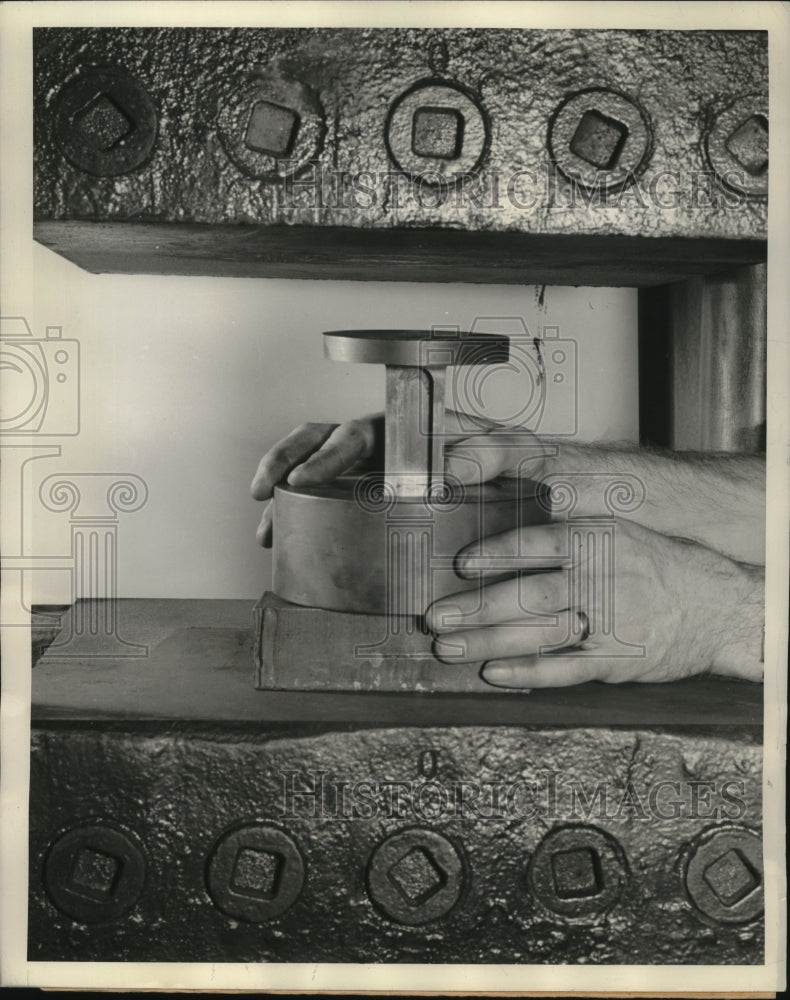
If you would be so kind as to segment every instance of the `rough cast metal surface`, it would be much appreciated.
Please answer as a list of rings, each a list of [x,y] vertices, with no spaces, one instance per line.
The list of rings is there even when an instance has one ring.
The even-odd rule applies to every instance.
[[[36,961],[255,961],[697,964],[758,964],[763,962],[760,735],[747,727],[678,729],[479,726],[360,728],[226,723],[113,723],[94,720],[83,723],[36,722],[32,734],[30,844],[29,959]],[[129,843],[138,845],[146,878],[139,884],[140,861],[127,853]],[[715,907],[701,896],[702,883]]]
[[[294,840],[276,827],[262,824],[242,824],[220,839],[208,863],[206,874],[206,886],[215,905],[229,917],[255,922],[266,922],[279,916],[291,907],[301,894],[304,886],[305,872],[304,860]]]
[[[143,165],[151,154],[155,145],[158,123],[157,112],[149,95],[136,79],[120,69],[94,68],[78,76],[61,91],[55,111],[54,134],[60,149],[72,165],[80,171],[97,176],[125,175]]]
[[[477,280],[647,284],[681,275],[686,240],[708,241],[708,250],[691,257],[698,272],[722,268],[728,258],[756,262],[764,257],[768,165],[767,34],[763,32],[573,31],[449,29],[174,29],[44,28],[35,32],[35,237],[91,269],[199,273],[363,277],[461,280],[477,261]],[[125,73],[156,112],[155,142],[149,158],[119,174],[114,168],[128,148],[151,135],[119,93],[95,94],[64,120],[57,109],[98,67]],[[584,237],[606,237],[591,254]]]
[[[120,919],[137,903],[144,886],[146,870],[143,848],[135,838],[111,825],[88,822],[71,828],[56,839],[47,853],[44,872],[44,884],[54,905],[73,920],[83,924],[105,923]]]
[[[460,486],[445,496],[427,501],[396,498],[382,487],[380,476],[372,477],[342,477],[328,487],[277,486],[274,491],[273,590],[279,597],[297,604],[329,610],[377,614],[423,615],[432,601],[455,592],[481,587],[478,579],[461,579],[455,571],[455,559],[461,548],[481,538],[523,525],[549,521],[546,499],[540,502],[537,484],[516,479],[504,479],[473,486]]]
[[[665,685],[586,685],[514,698],[278,692],[249,696],[250,601],[118,601],[115,618],[122,636],[149,650],[145,659],[96,655],[95,636],[77,633],[64,615],[68,647],[52,647],[33,671],[33,723],[31,767],[29,953],[31,960],[540,962],[757,964],[762,961],[760,818],[761,731],[760,720],[761,687],[706,677]]]
[[[371,900],[387,916],[401,924],[416,925],[428,923],[445,916],[457,903],[464,885],[465,867],[460,852],[449,839],[435,831],[423,827],[403,830],[390,836],[378,844],[371,856],[367,869],[368,894]]]
[[[689,844],[685,854],[684,880],[689,897],[701,913],[720,922],[735,923],[746,923],[761,912],[764,902],[762,870],[762,847],[760,839],[753,831],[737,827],[724,826],[705,831]]]
[[[279,692],[249,696],[250,601],[118,601],[116,620],[122,636],[149,650],[144,659],[98,656],[91,634],[77,634],[64,615],[68,647],[52,647],[33,671],[33,723],[31,771],[29,950],[30,960],[705,963],[757,964],[762,961],[760,819],[761,687],[705,677],[664,685],[583,685],[520,698]]]

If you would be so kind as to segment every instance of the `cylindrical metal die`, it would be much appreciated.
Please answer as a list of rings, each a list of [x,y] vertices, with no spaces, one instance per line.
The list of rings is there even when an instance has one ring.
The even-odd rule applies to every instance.
[[[331,486],[300,488],[277,486],[274,495],[274,593],[293,603],[330,610],[393,615],[422,615],[433,601],[448,594],[480,586],[478,579],[463,579],[455,572],[455,557],[460,549],[486,536],[549,519],[545,498],[538,502],[539,484],[508,478],[474,486],[457,486],[436,501],[395,499],[381,488],[381,482],[368,478],[343,477]]]

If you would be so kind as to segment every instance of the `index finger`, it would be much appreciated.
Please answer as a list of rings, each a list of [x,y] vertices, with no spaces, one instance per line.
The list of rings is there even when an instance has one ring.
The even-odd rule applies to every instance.
[[[287,481],[291,486],[302,486],[319,485],[329,483],[347,471],[360,461],[370,456],[374,446],[374,431],[365,421],[351,420],[336,427],[319,449],[312,454],[306,461],[291,472]]]
[[[532,569],[536,570],[562,568],[570,563],[567,526],[563,521],[522,527],[486,537],[460,550],[455,559],[455,571],[463,578],[474,577],[481,573],[490,574]]]
[[[251,485],[252,496],[257,500],[266,500],[271,498],[274,486],[286,478],[289,472],[301,463],[325,442],[335,429],[336,424],[306,423],[298,427],[280,441],[262,457]]]

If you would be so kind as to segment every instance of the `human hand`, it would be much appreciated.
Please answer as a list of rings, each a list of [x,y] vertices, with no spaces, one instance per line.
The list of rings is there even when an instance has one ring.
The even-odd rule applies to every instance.
[[[352,470],[381,470],[384,466],[384,414],[376,414],[339,424],[323,423],[304,423],[274,446],[262,457],[251,486],[252,496],[257,500],[270,500],[276,484],[284,481],[293,486],[323,485]],[[484,482],[501,475],[538,479],[543,473],[546,461],[557,450],[526,430],[506,428],[484,419],[447,410],[445,416],[445,469],[464,485]],[[257,540],[264,548],[272,545],[272,510],[270,502],[264,510],[257,532]]]
[[[339,424],[325,423],[303,423],[266,452],[260,461],[251,485],[252,498],[260,501],[271,500],[275,485],[284,481],[294,486],[327,484],[351,469],[372,462],[378,453],[383,454],[383,414],[377,414]],[[270,501],[264,509],[256,535],[259,544],[269,548],[272,543],[272,506]]]
[[[762,574],[758,567],[742,565],[697,543],[663,535],[620,518],[614,523],[612,558],[604,565],[600,546],[581,522],[559,522],[531,526],[489,537],[460,551],[457,561],[459,575],[468,578],[479,575],[484,586],[442,598],[430,607],[425,620],[435,635],[434,654],[446,663],[483,661],[482,679],[496,686],[527,689],[565,686],[592,680],[661,682],[708,671],[759,681],[762,677]],[[485,585],[484,577],[519,570],[521,576]]]

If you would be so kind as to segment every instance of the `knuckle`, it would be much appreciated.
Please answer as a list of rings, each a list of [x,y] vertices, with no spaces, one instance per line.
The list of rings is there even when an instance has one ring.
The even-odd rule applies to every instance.
[[[259,473],[264,474],[268,474],[275,465],[281,460],[287,449],[287,444],[283,441],[279,441],[264,455],[261,461],[259,469]]]
[[[308,432],[313,436],[318,437],[326,437],[334,431],[338,425],[326,422],[308,422],[303,425],[304,430]]]
[[[495,594],[483,587],[478,596],[478,609],[477,613],[483,617],[487,617],[496,611],[500,602]]]
[[[289,470],[294,467],[304,459],[305,455],[305,450],[303,445],[299,445],[293,442],[289,442],[280,446],[280,450],[277,456],[278,462],[284,463]]]
[[[356,446],[366,449],[370,443],[369,440],[370,436],[368,432],[368,427],[360,419],[352,419],[346,425],[346,432],[351,442]]]
[[[292,467],[301,466],[302,470],[306,471],[313,475],[321,475],[327,456],[327,455],[319,449],[307,455],[303,453],[297,455],[293,455],[290,463]]]

